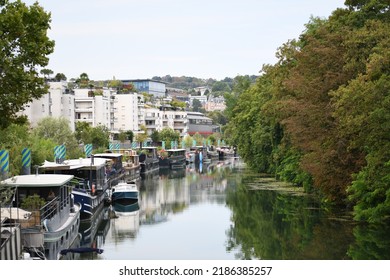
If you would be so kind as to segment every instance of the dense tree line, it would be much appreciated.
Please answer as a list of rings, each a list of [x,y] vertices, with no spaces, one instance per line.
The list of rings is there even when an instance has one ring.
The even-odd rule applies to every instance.
[[[237,145],[241,156],[254,168],[262,172],[271,172],[279,178],[301,185],[308,191],[314,191],[320,194],[325,202],[332,202],[340,205],[353,207],[356,219],[371,222],[387,221],[390,216],[390,72],[390,8],[388,0],[346,0],[344,8],[335,10],[328,19],[311,18],[300,38],[286,42],[277,51],[278,62],[273,65],[264,65],[260,76],[255,85],[245,84],[228,102],[227,114],[229,121],[226,134],[231,136],[231,143]]]

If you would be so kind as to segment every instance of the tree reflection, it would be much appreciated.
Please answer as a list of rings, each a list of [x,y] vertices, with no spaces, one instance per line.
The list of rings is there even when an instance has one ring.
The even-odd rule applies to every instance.
[[[260,190],[249,190],[246,183],[237,187],[236,191],[227,192],[227,205],[231,208],[233,224],[227,233],[228,237],[227,250],[231,251],[237,248],[240,252],[236,258],[243,259],[274,259],[278,260],[297,259],[349,259],[348,250],[350,245],[355,238],[352,231],[354,223],[350,220],[346,220],[341,216],[326,212],[320,209],[319,204],[309,196],[297,196],[276,191]]]

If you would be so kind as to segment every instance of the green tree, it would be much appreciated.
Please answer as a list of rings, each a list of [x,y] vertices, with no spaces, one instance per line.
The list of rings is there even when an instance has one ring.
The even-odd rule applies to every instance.
[[[91,130],[91,142],[93,145],[94,149],[103,148],[107,148],[109,144],[109,139],[110,133],[108,129],[108,128],[103,125],[99,125],[95,127],[92,127]]]
[[[67,76],[66,78],[65,74],[61,73],[57,73],[54,78],[54,80],[58,82],[62,81],[66,81],[67,80]]]
[[[26,124],[21,125],[15,124],[10,124],[7,128],[0,130],[0,134],[3,136],[0,139],[0,149],[5,149],[9,151],[10,163],[10,173],[16,175],[21,174],[22,168],[22,151],[25,147],[31,150],[31,168],[34,169],[34,167],[42,164],[46,160],[53,160],[54,156],[54,148],[57,144],[51,139],[40,138],[39,136],[31,133],[30,130]],[[36,172],[33,169],[32,172]]]
[[[120,129],[118,136],[118,140],[122,143],[123,143],[127,140],[127,136],[126,132],[125,132],[121,130]]]
[[[86,144],[90,144],[92,143],[91,132],[91,128],[92,128],[90,124],[86,122],[78,121],[80,122],[76,122],[75,127],[75,137],[79,144],[80,143]]]
[[[29,6],[19,0],[10,2],[12,1],[5,0],[0,2],[0,78],[0,115],[2,116],[0,122],[0,127],[5,128],[16,120],[20,121],[22,118],[18,117],[17,113],[23,109],[24,105],[34,99],[39,98],[47,92],[47,88],[44,78],[39,76],[38,69],[47,66],[49,61],[48,56],[54,51],[54,42],[48,38],[47,32],[50,27],[51,19],[51,15],[45,11],[37,2]]]
[[[158,143],[160,140],[160,135],[158,131],[156,130],[154,130],[151,134],[150,136],[153,142],[154,143]]]
[[[214,83],[211,89],[213,93],[214,92],[230,92],[231,90],[231,89],[228,83],[223,81],[218,81]]]
[[[193,99],[192,103],[192,107],[194,112],[201,112],[201,111],[203,108],[202,103],[197,99]]]
[[[45,81],[49,81],[51,80],[51,76],[54,72],[52,70],[48,69],[43,69],[39,72],[43,75],[44,75]]]
[[[125,132],[127,136],[127,139],[131,142],[133,142],[134,136],[134,135],[133,131],[129,130]]]
[[[67,158],[77,158],[81,156],[82,152],[78,145],[75,135],[72,131],[69,124],[68,120],[64,118],[59,118],[47,117],[40,120],[37,125],[33,130],[33,135],[34,135],[41,139],[51,139],[57,145],[65,145],[66,149]]]
[[[91,82],[87,73],[83,72],[83,74],[82,72],[78,78],[77,78],[75,82],[79,87],[80,88],[91,88]]]
[[[178,100],[177,99],[173,99],[170,103],[171,106],[173,107],[180,108],[184,108],[186,107],[186,103]]]
[[[195,140],[196,141],[196,145],[199,146],[203,145],[204,136],[203,138],[203,136],[198,133],[200,132],[196,132],[192,137],[194,141]]]
[[[176,131],[171,128],[167,127],[165,128],[163,128],[159,133],[160,139],[161,141],[165,141],[167,147],[171,147],[171,141],[179,141],[180,136],[179,132]]]
[[[188,148],[192,147],[193,142],[193,138],[189,135],[186,135],[183,139],[185,147]]]
[[[138,142],[142,143],[146,141],[148,137],[147,130],[147,129],[145,125],[141,125],[140,128],[141,132],[137,133],[135,138],[137,142]]]

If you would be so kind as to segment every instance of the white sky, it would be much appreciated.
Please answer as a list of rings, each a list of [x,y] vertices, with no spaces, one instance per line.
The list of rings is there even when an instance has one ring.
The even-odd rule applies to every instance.
[[[263,64],[276,62],[275,53],[279,47],[290,39],[299,38],[311,16],[327,17],[336,9],[344,6],[344,0],[242,0],[238,1],[224,0],[71,0],[64,1],[55,0],[39,0],[40,5],[53,16],[49,37],[56,42],[54,53],[50,56],[50,63],[48,67],[56,73],[64,73],[68,79],[77,77],[85,71],[91,80],[120,79],[141,79],[167,75],[221,79],[238,75],[258,75]],[[35,0],[25,0],[26,4],[31,5]]]

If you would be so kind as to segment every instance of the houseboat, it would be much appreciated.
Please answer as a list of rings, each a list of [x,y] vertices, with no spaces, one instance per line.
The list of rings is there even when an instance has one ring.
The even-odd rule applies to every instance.
[[[109,183],[108,181],[110,187],[117,184],[118,182],[122,180],[125,175],[125,170],[123,166],[123,154],[119,153],[114,153],[109,152],[105,153],[101,153],[95,154],[93,156],[94,158],[98,158],[105,159],[106,161],[106,170],[108,179]]]
[[[122,162],[124,174],[124,178],[123,179],[127,181],[130,180],[136,180],[140,179],[140,173],[141,167],[139,159],[139,155],[138,155],[136,150],[132,149],[118,149],[117,152],[123,156],[122,158]],[[107,149],[106,153],[111,153],[111,151]]]
[[[222,147],[218,147],[217,150],[219,156],[219,160],[223,160],[227,159],[234,158],[235,154],[235,152],[233,148],[226,146],[220,146]]]
[[[73,181],[74,175],[52,174],[38,174],[36,175],[22,175],[9,178],[1,182],[1,185],[10,188],[15,188],[15,199],[13,200],[14,216],[8,217],[14,222],[20,224],[23,247],[23,251],[29,254],[33,258],[53,260],[59,259],[61,250],[70,248],[75,240],[79,237],[80,215],[80,206],[73,199],[72,190],[74,185]]]
[[[111,174],[106,170],[107,163],[107,159],[101,158],[94,158],[93,156],[90,158],[85,158],[66,160],[60,163],[46,161],[40,168],[40,173],[51,174],[67,174],[74,175],[74,180],[76,184],[72,191],[74,197],[75,203],[79,203],[81,206],[81,220],[91,219],[99,205],[109,199],[108,194],[108,190],[110,186],[112,177],[115,181],[117,177],[116,172]]]
[[[112,187],[111,192],[111,202],[114,203],[119,202],[126,205],[127,204],[132,204],[138,201],[139,193],[136,181],[129,181],[127,182],[123,181]]]
[[[139,155],[139,161],[141,166],[141,170],[140,171],[141,175],[144,175],[148,173],[158,172],[159,168],[159,160],[158,156],[157,149],[156,147],[143,147]]]
[[[209,146],[207,149],[207,158],[211,160],[218,160],[219,158],[219,154],[217,150],[214,146]]]
[[[170,169],[185,168],[186,164],[186,150],[184,149],[169,149],[159,154],[159,168],[166,168]]]

